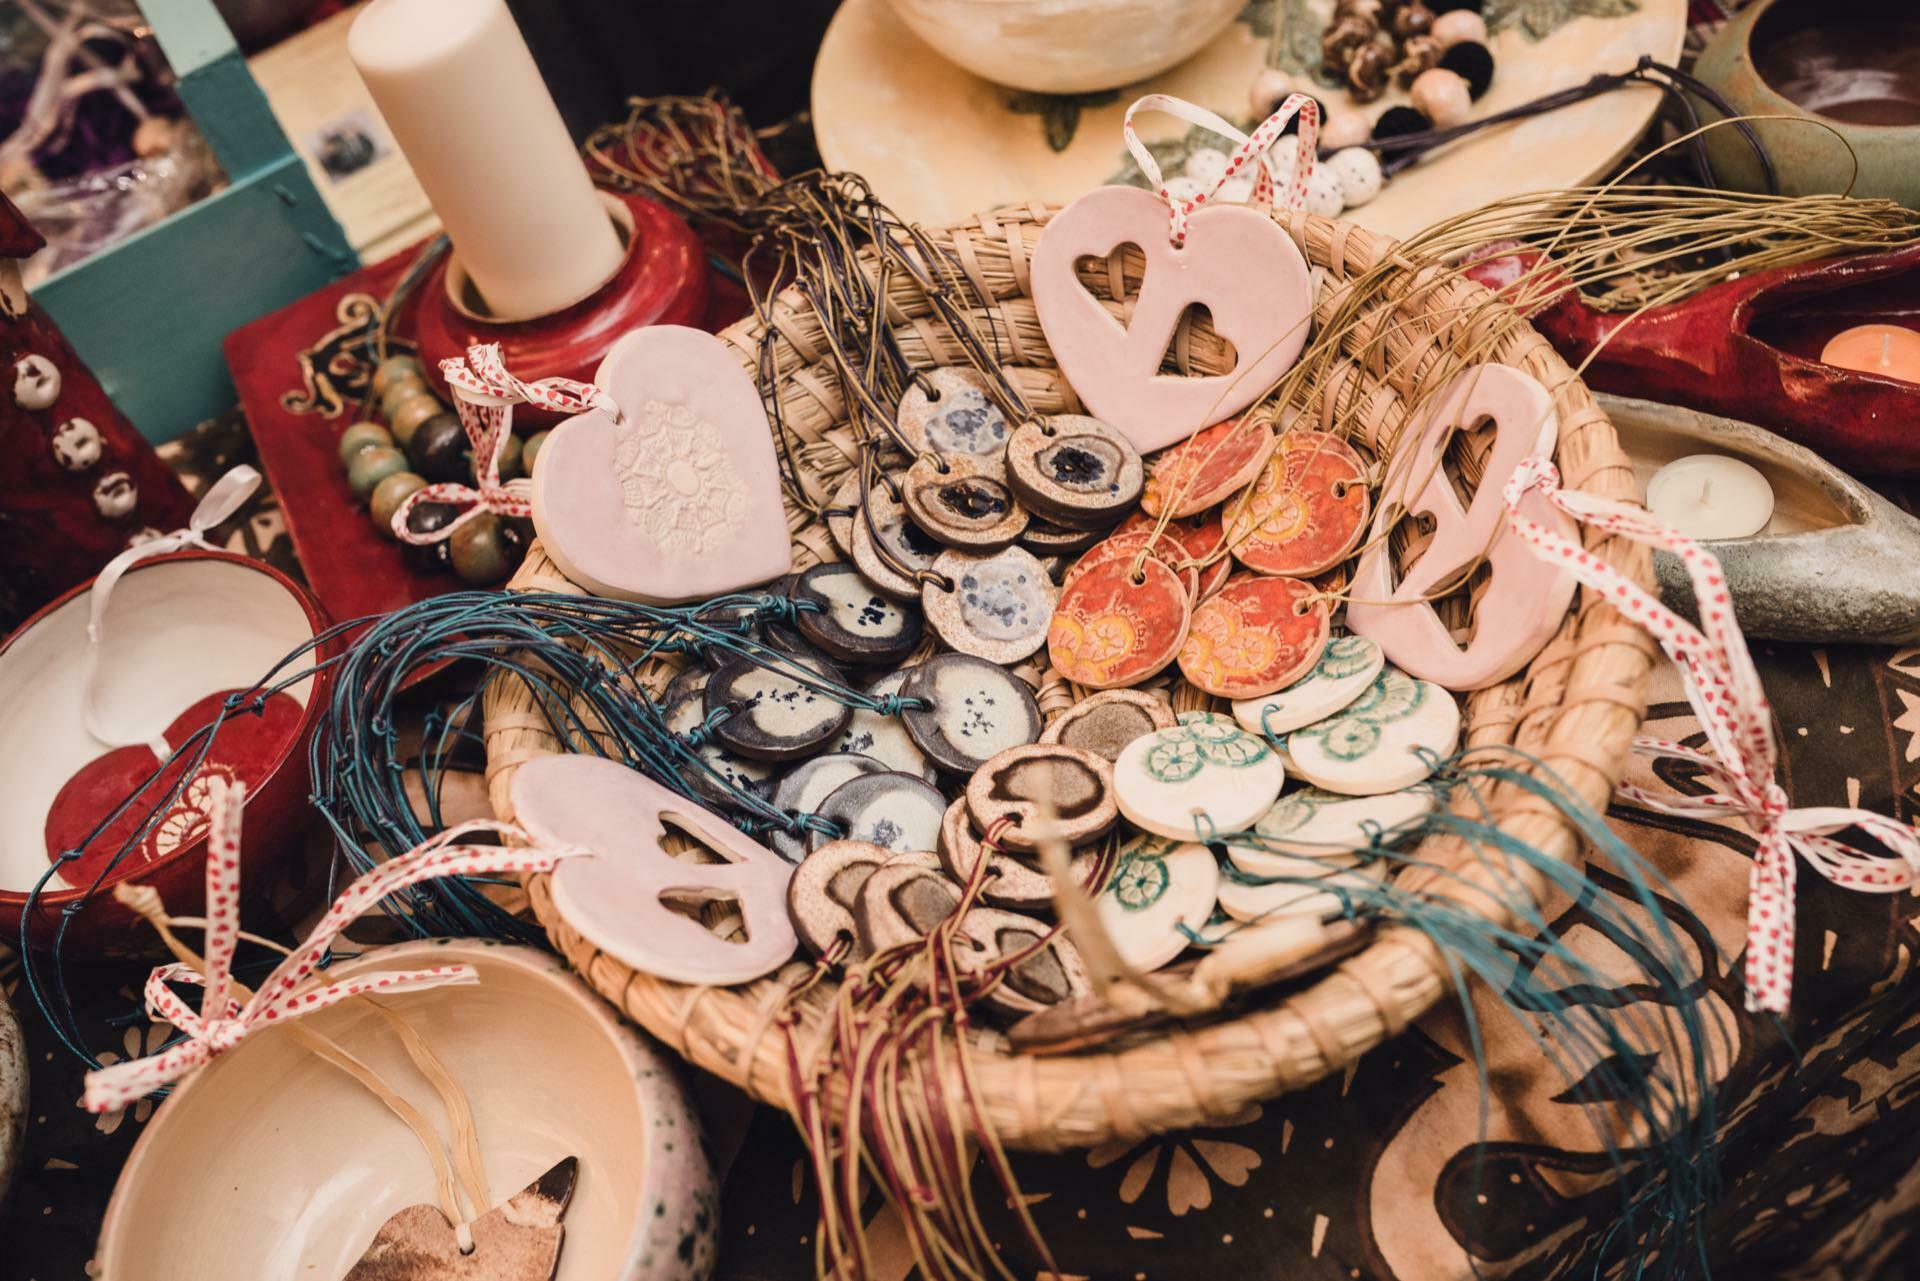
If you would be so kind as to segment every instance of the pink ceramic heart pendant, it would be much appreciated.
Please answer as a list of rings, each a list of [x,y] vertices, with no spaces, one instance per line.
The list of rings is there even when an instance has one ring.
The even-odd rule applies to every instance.
[[[1167,204],[1151,191],[1107,185],[1080,197],[1049,221],[1033,254],[1032,292],[1044,333],[1061,369],[1092,414],[1122,431],[1142,453],[1164,448],[1251,405],[1296,361],[1309,335],[1311,287],[1307,262],[1290,237],[1268,215],[1236,205],[1204,208],[1190,216],[1185,243],[1177,248],[1169,241]],[[1209,308],[1215,328],[1238,350],[1238,365],[1227,374],[1189,377],[1160,373],[1160,366],[1184,309],[1197,302]],[[1140,246],[1147,260],[1140,295],[1125,327],[1078,282],[1075,261],[1105,255],[1129,243]]]
[[[599,409],[561,422],[540,451],[532,483],[533,518],[545,551],[569,578],[599,595],[664,604],[703,599],[770,581],[792,568],[775,451],[768,421],[755,384],[721,342],[705,332],[680,326],[657,325],[631,331],[616,342],[597,371],[596,384],[610,393],[623,412],[619,423]]]
[[[1394,665],[1419,678],[1459,691],[1482,689],[1518,672],[1555,635],[1577,587],[1572,576],[1544,560],[1505,528],[1503,487],[1518,463],[1531,456],[1551,454],[1557,439],[1557,419],[1547,390],[1529,375],[1506,365],[1486,364],[1460,372],[1407,426],[1408,444],[1393,458],[1369,541],[1353,578],[1346,622],[1352,631],[1375,641]],[[1473,636],[1463,649],[1424,596],[1474,562],[1485,552],[1492,578],[1475,607]],[[1489,417],[1497,433],[1471,506],[1463,506],[1442,466],[1441,455],[1452,427],[1466,429]],[[1392,520],[1403,510],[1435,519],[1432,540],[1416,562],[1396,586],[1387,535]],[[1521,502],[1522,515],[1571,539],[1579,538],[1573,522],[1534,491]]]
[[[582,755],[554,755],[528,761],[514,775],[510,792],[515,816],[537,840],[588,847],[595,855],[567,860],[552,875],[552,893],[558,913],[594,945],[636,970],[675,982],[724,985],[748,982],[776,969],[793,955],[798,942],[785,906],[792,865],[708,811],[617,761]],[[723,939],[662,902],[665,895],[734,901],[745,920],[745,941]],[[696,864],[678,859],[661,847],[669,825],[727,861]]]

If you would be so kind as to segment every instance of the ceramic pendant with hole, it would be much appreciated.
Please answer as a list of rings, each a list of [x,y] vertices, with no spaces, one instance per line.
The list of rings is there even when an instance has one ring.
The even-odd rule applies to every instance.
[[[864,841],[834,840],[807,854],[792,874],[787,902],[789,916],[802,945],[815,956],[825,955],[843,937],[855,945],[854,959],[864,954],[855,924],[854,909],[867,878],[882,867],[895,863],[925,868],[934,864],[931,856],[921,852],[896,852]]]
[[[1107,535],[1104,529],[1071,529],[1037,518],[1032,518],[1018,540],[1018,544],[1044,561],[1052,557],[1074,557],[1100,542]],[[1055,581],[1059,582],[1059,576],[1054,574]]]
[[[762,796],[770,795],[778,775],[778,767],[772,763],[740,757],[729,750],[709,731],[692,750],[700,765],[684,768],[682,777],[705,804],[730,809],[738,806],[738,798],[729,792],[729,788]],[[708,716],[703,692],[668,705],[662,714],[666,728],[677,736],[692,735],[706,724]]]
[[[1207,839],[1248,828],[1277,799],[1286,775],[1279,758],[1268,744],[1227,719],[1191,720],[1134,741],[1114,764],[1115,793],[1121,813],[1137,827],[1175,839]]]
[[[1233,716],[1248,731],[1273,737],[1330,717],[1353,703],[1372,686],[1386,662],[1377,644],[1364,637],[1348,635],[1329,639],[1310,673],[1286,687],[1268,695],[1234,701]]]
[[[1074,704],[1050,722],[1041,737],[1041,743],[1055,743],[1090,751],[1112,763],[1129,743],[1146,734],[1179,724],[1167,700],[1136,690],[1118,689],[1098,692]]]
[[[1041,422],[1029,422],[1013,432],[1006,449],[1006,476],[1018,500],[1033,513],[1068,528],[1105,530],[1117,523],[1140,497],[1145,480],[1145,464],[1129,439],[1099,420],[1079,415],[1057,415]]]
[[[1311,786],[1285,795],[1254,824],[1255,843],[1229,845],[1229,855],[1241,869],[1255,876],[1291,875],[1286,869],[1306,859],[1347,860],[1379,840],[1388,845],[1437,808],[1438,794],[1430,786],[1416,786],[1403,791],[1363,797],[1348,796]]]
[[[1067,379],[1091,413],[1123,432],[1143,454],[1161,449],[1251,405],[1293,364],[1308,340],[1312,298],[1307,262],[1290,237],[1265,213],[1231,205],[1199,209],[1189,220],[1183,246],[1170,243],[1168,204],[1155,193],[1130,187],[1106,186],[1078,198],[1048,221],[1032,257],[1031,291],[1047,343]],[[1206,305],[1216,330],[1239,353],[1235,368],[1223,375],[1186,377],[1160,372],[1182,314],[1192,304]],[[1080,258],[1106,256],[1127,244],[1139,245],[1146,259],[1141,291],[1123,323],[1083,286],[1075,269]]]
[[[900,400],[896,412],[896,424],[915,451],[976,458],[997,470],[1012,431],[1004,413],[989,394],[986,377],[972,368],[942,367],[917,374]]]
[[[1265,924],[1300,917],[1328,920],[1360,914],[1373,900],[1389,868],[1385,860],[1376,860],[1354,867],[1337,869],[1331,874],[1304,881],[1272,880],[1250,877],[1232,867],[1223,871],[1217,897],[1221,908],[1235,920]]]
[[[1325,790],[1350,795],[1375,795],[1403,791],[1431,776],[1434,759],[1447,757],[1457,745],[1461,724],[1460,706],[1448,691],[1435,683],[1417,680],[1389,664],[1365,694],[1335,716],[1291,732],[1285,746],[1294,771],[1301,779]]]
[[[1053,906],[1053,882],[1039,867],[1013,854],[991,850],[975,829],[964,797],[952,803],[943,817],[937,854],[947,874],[964,887],[969,884],[983,856],[989,861],[981,896],[989,903],[1018,910],[1050,911]],[[1071,873],[1090,893],[1100,888],[1093,883],[1101,867],[1101,847],[1097,845],[1071,851],[1069,865]]]
[[[941,554],[932,567],[952,588],[931,580],[923,586],[922,608],[928,622],[951,649],[999,664],[1016,663],[1044,646],[1059,592],[1039,560],[1022,548],[1009,547],[990,554],[976,555],[954,550]]]
[[[1052,668],[1067,681],[1097,690],[1135,685],[1155,675],[1173,661],[1186,637],[1189,623],[1189,592],[1179,576],[1159,560],[1148,557],[1136,573],[1130,559],[1114,559],[1080,576],[1063,590],[1046,637]]]
[[[857,941],[865,956],[900,946],[917,943],[955,913],[962,900],[962,890],[939,869],[904,863],[887,865],[875,870],[861,885],[853,910]]]
[[[791,569],[791,551],[784,520],[765,518],[781,510],[780,480],[773,439],[758,389],[724,344],[710,334],[678,325],[654,325],[627,333],[611,346],[594,379],[621,407],[621,421],[598,409],[562,421],[544,444],[532,483],[533,518],[545,551],[568,578],[597,595],[659,603],[705,599],[771,580]]]
[[[1067,569],[1062,579],[1063,588],[1071,586],[1090,571],[1112,563],[1130,564],[1144,554],[1166,565],[1177,574],[1190,605],[1197,599],[1200,588],[1199,572],[1187,563],[1186,550],[1176,539],[1163,535],[1156,538],[1151,531],[1137,530],[1113,535],[1088,550]]]
[[[540,842],[587,847],[593,855],[562,861],[551,876],[551,893],[558,914],[598,949],[642,973],[677,982],[726,985],[747,982],[772,972],[792,956],[797,941],[785,907],[791,865],[723,820],[618,762],[594,756],[566,754],[537,757],[519,766],[509,786],[515,819]],[[662,901],[665,895],[732,900],[743,914],[747,935],[743,942],[725,942]],[[662,847],[669,827],[699,843],[724,861],[699,864],[676,858]]]
[[[455,1228],[438,1205],[421,1203],[396,1211],[379,1227],[366,1251],[341,1281],[554,1281],[565,1236],[562,1221],[574,1191],[579,1161],[570,1155],[499,1206],[490,1207],[467,1226],[470,1248],[463,1250]]]
[[[1066,936],[1033,917],[997,908],[972,908],[959,921],[955,936],[961,971],[977,974],[1016,956],[1023,956],[983,998],[988,1007],[1011,1017],[1023,1017],[1085,995],[1093,988],[1079,951]]]
[[[1033,693],[1025,683],[1005,669],[980,658],[962,654],[941,654],[910,670],[900,693],[920,704],[905,711],[905,722],[916,744],[942,771],[969,776],[993,757],[1009,748],[1037,741],[1043,725]]]
[[[832,752],[861,754],[880,761],[887,770],[908,774],[933,782],[936,777],[935,768],[918,746],[906,724],[903,710],[888,714],[863,708],[855,708],[846,731],[831,747]],[[901,693],[909,671],[896,671],[877,677],[862,689],[867,698],[882,702]]]
[[[984,553],[1010,546],[1028,522],[1028,511],[1015,499],[1001,468],[962,454],[937,458],[924,457],[914,463],[900,480],[907,516],[925,535],[949,547]]]
[[[1189,631],[1179,655],[1180,669],[1194,686],[1222,698],[1251,698],[1287,687],[1313,670],[1329,638],[1327,603],[1317,599],[1310,584],[1291,578],[1243,575],[1229,581],[1221,591],[1193,611]]]
[[[1370,509],[1366,465],[1345,441],[1326,433],[1296,430],[1286,433],[1254,481],[1245,503],[1232,507],[1227,533],[1234,557],[1250,569],[1267,574],[1301,577],[1317,575],[1342,562],[1360,541]]]
[[[860,471],[857,465],[842,477],[823,511],[823,517],[830,537],[842,556],[851,559],[853,522],[859,511],[861,500],[861,486]]]
[[[852,566],[843,562],[815,566],[796,577],[789,594],[797,605],[795,624],[800,634],[831,658],[847,663],[876,664],[899,662],[909,656],[920,643],[923,623],[919,609],[892,601],[881,594]]]
[[[919,777],[889,772],[859,776],[844,782],[822,801],[817,812],[825,821],[837,825],[847,839],[868,842],[897,852],[933,850],[937,844],[940,822],[946,803],[939,791]],[[808,837],[810,846],[816,849],[835,838],[817,830]]]
[[[800,764],[780,779],[771,796],[774,806],[785,813],[800,815],[817,815],[826,798],[842,784],[856,777],[887,772],[887,766],[873,757],[847,752],[838,752],[815,757]],[[799,863],[807,854],[807,831],[791,832],[774,828],[769,834],[770,847],[790,862]]]
[[[1184,930],[1200,930],[1213,913],[1220,884],[1220,869],[1214,854],[1203,844],[1178,842],[1143,833],[1124,844],[1107,887],[1095,901],[1099,919],[1123,961],[1136,970],[1151,971],[1168,964],[1190,945]]]
[[[876,482],[868,492],[864,506],[852,518],[850,555],[857,569],[880,591],[898,600],[918,601],[922,586],[913,574],[928,569],[946,546],[928,536],[907,517],[903,506],[892,495],[884,482]]]
[[[1155,542],[1156,553],[1172,563],[1188,563],[1195,567],[1196,583],[1195,602],[1206,599],[1218,591],[1237,568],[1236,562],[1228,554],[1220,511],[1210,511],[1195,516],[1162,522],[1141,512],[1134,513],[1116,529],[1113,538],[1119,539],[1143,530],[1160,529],[1160,538]],[[1177,556],[1171,549],[1178,546]]]
[[[1529,375],[1507,366],[1490,364],[1466,369],[1440,391],[1402,435],[1410,443],[1398,453],[1380,501],[1370,546],[1356,568],[1346,620],[1351,629],[1378,642],[1389,661],[1412,675],[1460,691],[1483,689],[1520,671],[1557,632],[1571,604],[1576,584],[1571,575],[1538,555],[1507,528],[1503,488],[1517,466],[1529,457],[1550,455],[1557,440],[1557,419],[1548,391]],[[1471,505],[1463,505],[1440,461],[1453,427],[1468,428],[1489,418],[1494,426],[1494,441]],[[1462,648],[1425,596],[1480,560],[1483,554],[1492,577],[1474,605],[1472,639]],[[1389,518],[1402,508],[1435,519],[1433,535],[1421,556],[1396,584],[1387,536]],[[1518,514],[1577,543],[1579,535],[1571,517],[1554,507],[1536,490],[1523,497]]]
[[[1141,498],[1140,506],[1146,514],[1155,518],[1168,513],[1175,519],[1199,514],[1241,490],[1259,474],[1275,444],[1271,425],[1239,417],[1213,425],[1159,455]]]
[[[818,753],[845,731],[851,721],[851,709],[838,697],[816,686],[823,683],[845,686],[845,676],[824,663],[793,658],[779,667],[765,666],[758,659],[742,656],[723,666],[708,681],[702,694],[709,719],[728,708],[727,715],[712,721],[714,735],[734,754],[756,760],[790,761]]]
[[[1051,810],[1051,832],[1070,847],[1085,844],[1109,830],[1119,817],[1114,799],[1111,762],[1089,751],[1057,745],[1031,744],[1005,750],[977,770],[967,784],[966,798],[976,831],[985,833],[1004,823],[997,841],[1004,848],[1017,851],[1038,850],[1043,804]]]

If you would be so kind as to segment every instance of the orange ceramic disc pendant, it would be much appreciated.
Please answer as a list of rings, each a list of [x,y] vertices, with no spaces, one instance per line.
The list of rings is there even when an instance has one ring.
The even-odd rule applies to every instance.
[[[1331,434],[1295,430],[1284,436],[1255,481],[1247,502],[1234,514],[1228,532],[1235,559],[1262,574],[1310,577],[1331,568],[1349,555],[1366,527],[1370,504],[1365,464],[1349,445]]]
[[[1169,510],[1175,518],[1198,514],[1236,492],[1256,477],[1273,448],[1273,431],[1268,423],[1234,419],[1207,428],[1159,455],[1139,502],[1145,513],[1156,517]]]
[[[1329,638],[1327,603],[1316,599],[1313,585],[1290,577],[1238,576],[1193,611],[1190,627],[1178,656],[1180,669],[1192,684],[1221,698],[1242,699],[1262,696],[1287,687],[1312,670]]]
[[[1149,558],[1142,562],[1137,582],[1132,557],[1121,557],[1087,570],[1065,589],[1055,609],[1048,633],[1048,653],[1054,670],[1071,683],[1097,689],[1131,686],[1154,675],[1173,661],[1188,633],[1189,599],[1180,576],[1161,561]]]
[[[1166,539],[1170,537],[1178,543],[1185,558],[1197,564],[1198,587],[1194,595],[1195,602],[1206,599],[1219,590],[1235,567],[1235,562],[1227,554],[1222,520],[1219,511],[1210,511],[1203,514],[1168,521],[1158,544],[1160,556],[1171,564],[1183,559],[1167,546]],[[1112,537],[1117,538],[1156,527],[1157,519],[1137,511],[1119,526]]]
[[[1144,550],[1152,558],[1174,570],[1181,580],[1190,602],[1199,596],[1200,574],[1194,569],[1185,565],[1186,551],[1177,540],[1164,534],[1156,541],[1151,541],[1150,527],[1110,537],[1089,549],[1065,571],[1062,581],[1063,587],[1071,584],[1083,574],[1097,567],[1116,561],[1131,564]]]

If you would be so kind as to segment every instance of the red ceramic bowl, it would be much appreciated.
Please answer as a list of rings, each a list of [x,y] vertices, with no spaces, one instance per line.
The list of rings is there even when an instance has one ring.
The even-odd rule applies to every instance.
[[[106,616],[94,706],[116,737],[172,736],[176,741],[212,719],[213,696],[251,687],[279,660],[328,626],[321,609],[302,587],[262,562],[226,552],[173,553],[136,564],[115,587]],[[30,891],[49,863],[49,829],[86,832],[153,769],[156,759],[147,747],[115,748],[90,735],[81,711],[91,582],[72,589],[40,610],[0,645],[0,704],[8,718],[0,752],[0,939],[16,942]],[[49,948],[64,908],[86,899],[67,927],[63,951],[73,961],[155,954],[159,947],[151,928],[112,899],[111,888],[124,880],[153,885],[174,915],[199,915],[203,909],[205,824],[194,804],[205,792],[190,785],[169,817],[88,896],[95,869],[120,843],[100,843],[74,871],[78,884],[56,877],[41,894],[27,938],[33,948]],[[307,746],[326,697],[326,673],[290,688],[272,717],[242,717],[209,756],[248,778],[242,873],[243,915],[256,924],[270,901],[283,908],[291,869],[296,865],[309,794]],[[156,787],[141,808],[149,810],[165,791]]]

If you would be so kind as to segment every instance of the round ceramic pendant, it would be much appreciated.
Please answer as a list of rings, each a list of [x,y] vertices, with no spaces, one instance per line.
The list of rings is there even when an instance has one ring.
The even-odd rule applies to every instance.
[[[828,796],[842,784],[856,777],[887,772],[887,766],[874,758],[853,753],[829,753],[803,762],[783,777],[773,791],[772,800],[775,807],[791,815],[815,815]],[[790,862],[799,863],[807,852],[807,831],[797,833],[775,829],[769,833],[769,845]]]
[[[873,871],[861,885],[853,912],[857,940],[864,956],[901,946],[918,943],[956,912],[963,898],[962,891],[937,866],[930,868],[916,863],[889,864]]]
[[[1192,565],[1196,578],[1195,601],[1203,600],[1218,591],[1237,566],[1227,551],[1221,516],[1217,510],[1166,522],[1155,545],[1157,553],[1171,565]],[[1137,511],[1116,529],[1113,537],[1117,539],[1144,530],[1151,531],[1160,525],[1158,519]]]
[[[1190,940],[1184,930],[1201,930],[1213,912],[1222,878],[1217,860],[1205,844],[1181,843],[1142,833],[1123,846],[1113,876],[1095,904],[1100,921],[1123,961],[1136,970],[1151,971],[1166,965],[1188,947]]]
[[[1437,807],[1437,794],[1430,788],[1417,786],[1404,791],[1364,797],[1347,796],[1308,786],[1281,798],[1253,825],[1259,846],[1229,845],[1230,858],[1243,870],[1255,876],[1291,875],[1287,868],[1307,859],[1344,860],[1371,846],[1376,838],[1387,844]]]
[[[1270,881],[1249,877],[1231,867],[1223,873],[1218,891],[1219,906],[1237,921],[1269,923],[1295,917],[1313,917],[1323,920],[1354,916],[1366,908],[1389,868],[1383,859],[1353,867],[1336,869],[1332,874],[1304,881],[1284,880]]]
[[[1167,700],[1134,690],[1116,689],[1096,693],[1069,708],[1049,723],[1041,738],[1041,743],[1056,743],[1093,752],[1110,762],[1116,760],[1124,748],[1135,739],[1159,729],[1170,728],[1179,724]]]
[[[1072,683],[1096,689],[1132,686],[1163,670],[1179,652],[1189,629],[1189,595],[1179,576],[1158,559],[1146,558],[1136,575],[1130,558],[1112,560],[1075,578],[1062,593],[1047,634],[1048,656],[1055,671]]]
[[[800,633],[828,656],[843,662],[865,664],[892,663],[905,659],[919,644],[923,622],[918,610],[884,598],[851,564],[835,563],[816,566],[797,576],[789,592],[797,607],[795,624]]]
[[[910,575],[929,568],[946,546],[928,536],[906,516],[903,506],[895,500],[884,483],[877,483],[869,490],[865,507],[853,516],[849,553],[857,569],[883,593],[900,600],[918,600],[921,590],[920,581]],[[903,574],[895,564],[909,572]]]
[[[1120,812],[1137,827],[1175,839],[1208,839],[1247,828],[1274,803],[1284,782],[1284,770],[1278,757],[1266,743],[1226,718],[1188,721],[1175,728],[1157,731],[1128,745],[1114,765],[1115,789]]]
[[[684,699],[700,697],[713,671],[702,663],[694,662],[687,665],[667,685],[660,698],[661,704],[668,705],[677,703]]]
[[[861,505],[860,467],[856,466],[841,479],[823,512],[823,518],[831,538],[843,557],[851,559],[853,526]]]
[[[1069,846],[1081,845],[1102,835],[1118,820],[1110,762],[1090,751],[1053,744],[1035,744],[1008,749],[979,768],[967,785],[966,798],[975,828],[986,834],[1003,822],[996,842],[1004,849],[1030,851],[1038,849],[1043,801],[1052,811],[1052,832]]]
[[[901,398],[896,411],[896,424],[913,448],[949,456],[968,456],[984,460],[997,469],[1012,431],[1004,413],[988,393],[987,378],[971,368],[941,367],[918,374]]]
[[[1107,529],[1123,517],[1140,497],[1145,479],[1144,461],[1128,439],[1097,419],[1076,415],[1063,415],[1022,425],[1009,439],[1006,450],[1006,476],[1016,496],[1028,509],[1060,525],[1080,529]]]
[[[1423,781],[1433,772],[1432,760],[1450,755],[1458,741],[1462,713],[1452,694],[1439,685],[1412,677],[1389,665],[1361,697],[1335,716],[1291,732],[1285,744],[1294,769],[1303,780],[1329,791],[1350,795],[1373,795],[1401,791]]]
[[[1150,516],[1157,517],[1170,512],[1173,517],[1187,517],[1204,511],[1245,487],[1258,474],[1274,447],[1273,429],[1268,423],[1234,419],[1211,426],[1160,454],[1142,493],[1140,507]]]
[[[863,775],[845,781],[820,803],[819,816],[839,826],[847,839],[868,842],[897,852],[934,850],[937,844],[940,822],[946,803],[938,790],[918,777],[890,772]],[[808,843],[816,849],[834,839],[823,832],[813,832]]]
[[[1251,732],[1275,737],[1331,716],[1350,705],[1370,688],[1384,666],[1384,657],[1378,645],[1367,638],[1349,635],[1329,639],[1311,671],[1303,678],[1275,693],[1234,702],[1234,717]]]
[[[816,688],[796,672],[765,667],[750,657],[737,658],[719,669],[707,683],[702,694],[709,717],[725,707],[732,713],[714,723],[713,732],[733,753],[759,760],[790,761],[819,752],[844,732],[851,719],[851,709],[831,694]],[[790,661],[808,669],[817,680],[844,685],[844,677],[826,664],[794,658]]]
[[[944,552],[933,564],[934,572],[953,584],[950,590],[931,580],[922,589],[922,607],[929,622],[952,649],[999,664],[1017,663],[1045,645],[1058,591],[1040,561],[1022,548],[1008,547],[984,556],[957,551]]]
[[[1091,530],[1070,529],[1038,518],[1032,518],[1018,540],[1018,544],[1041,558],[1075,556],[1100,542],[1105,535],[1105,531],[1097,529]]]
[[[1053,882],[1045,872],[1018,857],[1005,853],[992,853],[974,831],[965,798],[951,804],[943,817],[937,854],[944,869],[963,886],[969,884],[983,855],[989,860],[982,895],[990,903],[1020,910],[1051,910],[1053,903]],[[1070,857],[1070,872],[1090,893],[1098,889],[1092,882],[1100,870],[1100,849],[1074,850]]]
[[[34,352],[18,357],[14,364],[13,399],[21,408],[32,411],[44,410],[52,406],[60,396],[62,381],[61,372],[48,357]]]
[[[1246,502],[1233,513],[1228,534],[1234,557],[1249,568],[1264,574],[1310,577],[1332,568],[1350,555],[1366,527],[1370,503],[1366,467],[1356,452],[1340,438],[1326,433],[1297,430],[1285,434],[1255,481]]]
[[[1316,598],[1312,586],[1298,579],[1244,575],[1228,582],[1217,594],[1193,610],[1189,632],[1179,654],[1179,667],[1193,685],[1219,697],[1247,699],[1288,687],[1312,670],[1327,642],[1329,630],[1327,605]]]
[[[892,863],[925,867],[931,856],[918,852],[899,853],[864,841],[834,840],[809,853],[794,872],[788,888],[788,913],[800,942],[816,956],[825,954],[843,937],[855,943],[855,958],[863,954],[853,913],[861,890],[872,873]]]
[[[879,761],[887,770],[921,777],[929,782],[935,781],[936,771],[917,745],[904,720],[904,710],[888,714],[856,707],[845,733],[831,746],[834,752],[864,755]],[[908,672],[898,671],[884,674],[866,685],[862,692],[879,702],[900,694]]]
[[[683,771],[683,777],[699,798],[711,806],[730,809],[739,803],[729,788],[764,796],[770,795],[777,773],[776,767],[766,762],[736,756],[709,733],[692,749],[706,769],[690,767]],[[694,696],[669,705],[664,714],[666,727],[675,734],[685,736],[705,725],[707,712],[703,696]]]
[[[1082,959],[1070,940],[1039,920],[1010,911],[991,908],[972,908],[959,920],[957,934],[967,944],[960,949],[962,971],[977,973],[1008,958],[1033,953],[1007,971],[984,998],[987,1005],[1003,1014],[1020,1018],[1091,992],[1091,983]]]
[[[1011,545],[1027,524],[1028,515],[997,470],[970,456],[957,455],[937,458],[923,457],[910,467],[901,482],[906,510],[912,522],[931,538],[948,546],[980,553]]]
[[[1003,750],[1037,741],[1043,724],[1030,687],[1003,668],[985,660],[964,654],[941,654],[909,671],[901,692],[921,704],[906,710],[904,719],[916,745],[944,771],[969,776]]]

